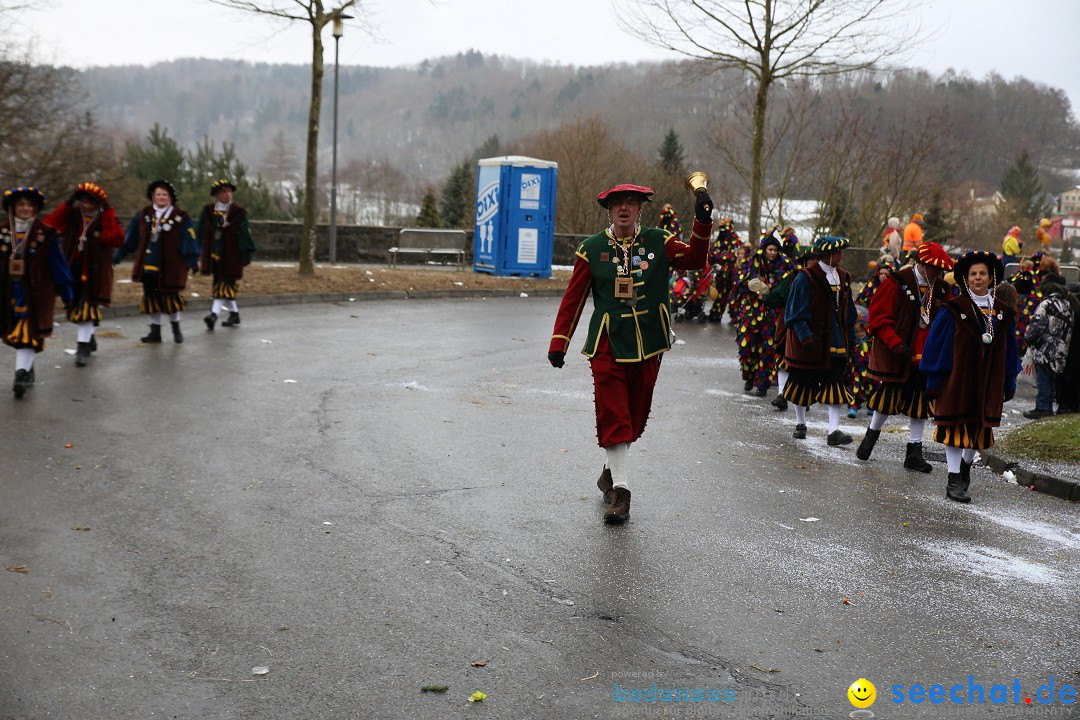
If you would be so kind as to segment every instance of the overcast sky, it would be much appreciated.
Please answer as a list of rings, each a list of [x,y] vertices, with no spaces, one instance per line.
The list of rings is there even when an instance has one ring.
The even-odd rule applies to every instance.
[[[389,66],[415,64],[423,59],[475,49],[484,53],[579,65],[673,57],[619,30],[611,0],[366,0],[366,21],[377,28],[379,38],[373,38],[358,26],[348,27],[340,46],[342,64]],[[295,24],[290,27],[211,4],[206,0],[42,0],[44,9],[22,15],[21,29],[36,38],[39,59],[82,67],[96,65],[145,64],[185,57],[230,58],[261,62],[310,63],[310,26]],[[916,19],[928,37],[911,51],[909,64],[937,73],[951,67],[981,78],[993,70],[1007,78],[1021,76],[1066,90],[1076,113],[1080,97],[1080,3],[1076,0],[924,0]],[[333,37],[326,31],[328,66],[332,61]]]

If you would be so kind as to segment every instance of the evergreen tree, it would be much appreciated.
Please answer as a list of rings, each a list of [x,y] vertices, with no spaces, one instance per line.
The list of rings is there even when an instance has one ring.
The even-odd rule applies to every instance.
[[[1034,225],[1049,209],[1044,203],[1042,197],[1043,193],[1038,170],[1031,162],[1026,149],[1011,167],[1005,170],[999,188],[1004,201],[997,209],[997,217],[999,224],[1005,227],[1016,225],[1026,229]]]
[[[684,175],[684,149],[680,142],[677,134],[673,128],[669,128],[659,149],[660,163],[662,171],[669,174],[680,176]]]
[[[420,210],[415,222],[416,227],[423,228],[438,228],[442,226],[437,205],[438,205],[434,190],[431,186],[428,186],[422,199]]]
[[[941,205],[941,193],[934,193],[931,205],[924,218],[924,240],[938,243],[942,243],[953,235],[953,226]]]
[[[249,179],[247,167],[236,157],[234,144],[224,142],[220,153],[216,150],[213,142],[207,137],[192,151],[185,151],[168,135],[168,131],[156,124],[150,131],[144,144],[129,143],[125,155],[125,164],[141,186],[159,179],[168,180],[176,189],[180,204],[190,212],[197,213],[200,207],[210,200],[209,187],[217,179],[226,178],[237,186],[236,201],[247,209],[252,219],[286,219],[291,216],[281,198],[275,197],[260,177]]]
[[[159,179],[167,180],[180,190],[179,184],[183,181],[184,153],[175,140],[168,136],[168,130],[156,123],[147,135],[146,144],[128,143],[125,154],[125,165],[133,176],[144,185]]]
[[[492,134],[472,155],[473,165],[478,159],[500,156],[505,154],[502,147],[500,140],[497,134]]]
[[[471,158],[466,158],[452,170],[443,187],[440,208],[444,226],[448,228],[468,228],[473,225],[475,209],[475,163]]]

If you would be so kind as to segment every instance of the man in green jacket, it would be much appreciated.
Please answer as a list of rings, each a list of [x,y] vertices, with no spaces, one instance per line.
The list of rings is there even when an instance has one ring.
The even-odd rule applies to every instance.
[[[593,309],[583,354],[591,360],[599,445],[605,449],[607,463],[597,483],[605,498],[604,522],[621,523],[628,518],[631,494],[628,484],[628,448],[644,432],[662,354],[671,348],[669,275],[670,269],[697,270],[705,269],[712,226],[712,200],[704,191],[697,196],[694,224],[689,245],[664,230],[639,226],[642,203],[651,200],[654,191],[647,187],[623,183],[597,195],[598,203],[609,211],[609,227],[583,241],[577,249],[574,269],[556,318],[547,358],[554,367],[561,368],[585,303],[591,292]]]

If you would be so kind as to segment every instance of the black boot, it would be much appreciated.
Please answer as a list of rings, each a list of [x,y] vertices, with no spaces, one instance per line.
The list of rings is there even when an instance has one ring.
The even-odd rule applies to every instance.
[[[798,439],[806,439],[807,428],[805,424],[799,423],[801,424],[797,424],[793,433],[793,438]]]
[[[86,342],[78,342],[75,359],[75,365],[78,367],[84,367],[86,366],[91,353],[90,347],[90,343]]]
[[[217,313],[211,312],[204,317],[204,323],[206,324],[208,331],[213,332],[218,319]]]
[[[758,397],[766,397],[768,388],[766,387],[760,387],[756,389],[755,394]]]
[[[88,344],[89,345],[89,349],[91,353],[96,352],[97,350],[96,336],[92,335],[90,340]]]
[[[868,461],[880,436],[880,430],[875,430],[868,428],[856,452],[856,457],[863,461]]]
[[[182,343],[184,340],[180,327],[180,321],[170,321],[171,326],[174,339],[174,342],[178,344]]]
[[[964,481],[960,473],[949,473],[948,476],[946,495],[947,499],[963,503],[970,503],[971,499],[966,490]]]
[[[744,385],[744,391],[748,392],[752,390],[754,385],[754,382],[752,378],[745,380]]]
[[[151,324],[149,334],[141,338],[141,342],[146,343],[162,343],[161,332],[161,326],[157,324]]]
[[[241,322],[239,313],[234,311],[230,311],[228,319],[222,322],[222,327],[233,327],[239,325]]]
[[[776,398],[770,404],[780,411],[786,411],[788,407],[788,402],[782,394],[778,394]]]
[[[32,378],[27,370],[16,370],[13,387],[13,391],[16,399],[21,399],[27,390],[32,386],[33,382]]]
[[[853,441],[853,437],[846,433],[838,429],[830,433],[827,437],[827,445],[832,446],[839,446],[849,444]]]
[[[970,474],[973,463],[969,463],[961,460],[961,471],[960,469],[961,484],[964,494],[967,495],[971,479],[971,475]]]
[[[932,472],[932,467],[929,463],[925,461],[922,455],[922,442],[914,443],[908,442],[906,448],[906,455],[904,463],[904,468],[926,473]]]

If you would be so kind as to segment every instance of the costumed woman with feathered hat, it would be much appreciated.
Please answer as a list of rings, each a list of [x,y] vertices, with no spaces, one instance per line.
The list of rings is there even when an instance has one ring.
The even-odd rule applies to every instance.
[[[73,283],[74,301],[67,314],[68,320],[77,326],[77,345],[75,365],[80,367],[86,366],[92,352],[96,351],[95,328],[101,321],[101,307],[108,307],[111,301],[113,282],[112,253],[124,242],[124,231],[108,201],[108,193],[94,182],[85,182],[78,185],[72,195],[45,218],[44,222],[54,228],[60,234],[62,250],[67,260]]]

